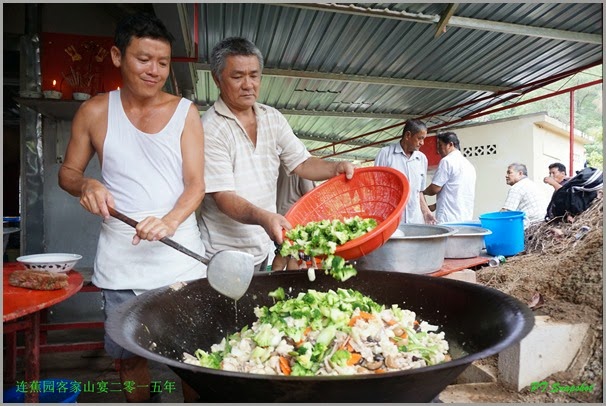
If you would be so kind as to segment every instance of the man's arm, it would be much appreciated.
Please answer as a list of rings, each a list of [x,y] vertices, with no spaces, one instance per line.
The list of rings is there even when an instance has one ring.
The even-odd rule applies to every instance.
[[[265,210],[258,207],[238,195],[233,191],[221,191],[223,192],[208,193],[215,201],[219,209],[230,218],[241,223],[246,224],[261,225],[272,240],[279,244],[283,243],[282,229],[290,230],[292,226],[282,215]]]
[[[556,181],[553,177],[549,176],[544,178],[544,183],[551,185],[554,189],[555,191],[559,190],[562,186],[561,184]]]
[[[426,224],[436,224],[436,219],[435,217],[429,208],[429,207],[425,199],[423,192],[419,192],[420,206],[421,210],[423,214],[424,220]]]
[[[205,193],[204,174],[204,133],[197,109],[192,103],[189,109],[181,138],[181,147],[184,190],[171,210],[160,219],[153,217],[148,217],[137,224],[137,236],[133,239],[133,243],[137,244],[140,238],[152,241],[159,240],[167,236],[173,236],[181,223],[187,219],[190,215],[201,203]]]
[[[353,177],[354,167],[350,162],[342,161],[336,161],[332,162],[314,157],[310,157],[294,169],[294,173],[303,178],[315,181],[320,181],[325,180],[343,173],[345,173],[347,179],[351,179]]]
[[[437,194],[441,191],[442,187],[440,186],[438,186],[432,183],[432,184],[429,185],[422,193],[427,196],[433,196]]]
[[[105,218],[109,217],[108,205],[113,207],[114,201],[110,193],[98,180],[84,176],[85,170],[96,151],[92,130],[93,126],[103,121],[103,114],[107,111],[104,107],[102,99],[94,98],[85,102],[78,110],[73,120],[71,135],[67,148],[64,162],[59,170],[59,186],[72,195],[80,198],[80,203],[87,211]]]

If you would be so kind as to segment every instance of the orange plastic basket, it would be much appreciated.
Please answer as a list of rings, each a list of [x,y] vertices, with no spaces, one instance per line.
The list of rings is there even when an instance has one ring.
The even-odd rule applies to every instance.
[[[292,226],[301,225],[314,221],[338,219],[342,220],[349,217],[359,216],[363,218],[373,218],[378,221],[378,226],[364,235],[337,247],[335,254],[347,260],[358,258],[369,253],[383,245],[396,230],[399,224],[402,212],[409,196],[409,183],[405,175],[394,169],[387,167],[367,167],[355,169],[354,175],[351,180],[347,180],[344,174],[332,178],[306,194],[294,204],[285,216]]]

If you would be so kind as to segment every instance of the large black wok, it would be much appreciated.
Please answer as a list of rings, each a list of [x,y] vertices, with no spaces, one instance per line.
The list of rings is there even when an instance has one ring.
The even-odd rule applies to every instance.
[[[412,274],[380,271],[360,271],[358,275],[345,282],[339,282],[317,270],[315,282],[310,282],[305,270],[256,273],[248,291],[237,303],[237,318],[235,302],[219,294],[210,287],[206,279],[196,280],[177,290],[167,287],[147,292],[120,307],[117,312],[109,317],[106,326],[108,334],[118,343],[132,352],[151,360],[166,364],[199,393],[203,402],[426,402],[432,400],[464,370],[472,361],[493,355],[522,339],[532,328],[534,321],[532,313],[524,304],[497,290],[453,280]],[[229,372],[198,367],[180,362],[183,352],[193,354],[198,347],[209,351],[211,345],[255,320],[253,310],[256,305],[271,305],[272,300],[266,293],[282,286],[290,297],[310,288],[320,291],[342,287],[356,289],[380,303],[388,305],[394,304],[417,313],[417,318],[440,326],[451,346],[452,361],[440,365],[405,371],[384,374],[336,377],[307,377],[273,376]]]

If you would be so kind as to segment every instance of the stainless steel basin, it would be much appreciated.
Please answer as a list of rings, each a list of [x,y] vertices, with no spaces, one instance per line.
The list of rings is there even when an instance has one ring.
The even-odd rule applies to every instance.
[[[480,255],[484,245],[484,236],[492,234],[491,230],[482,227],[468,226],[449,226],[454,228],[455,232],[447,238],[446,247],[445,258],[453,259],[460,258],[472,258]]]
[[[456,229],[437,225],[405,224],[400,226],[384,245],[368,254],[357,259],[356,267],[361,270],[374,270],[421,274],[434,272],[440,269],[444,260],[447,238],[454,233]]]

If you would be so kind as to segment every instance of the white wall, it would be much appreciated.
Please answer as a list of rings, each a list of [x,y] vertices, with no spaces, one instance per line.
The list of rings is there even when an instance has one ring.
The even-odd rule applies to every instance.
[[[538,113],[519,117],[447,129],[456,133],[460,139],[461,149],[476,169],[477,174],[474,219],[483,213],[497,211],[502,207],[510,187],[505,183],[505,175],[509,164],[516,162],[526,164],[528,171],[528,177],[540,186],[547,200],[551,197],[554,189],[543,182],[543,178],[548,175],[548,165],[554,162],[560,162],[568,167],[569,146],[567,131],[564,125],[542,113]],[[584,162],[584,145],[587,141],[578,136],[575,140],[575,170],[581,169]]]

